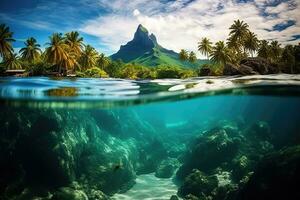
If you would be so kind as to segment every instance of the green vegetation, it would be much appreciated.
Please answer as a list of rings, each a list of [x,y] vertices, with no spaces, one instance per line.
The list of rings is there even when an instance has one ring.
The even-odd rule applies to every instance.
[[[0,53],[2,59],[1,68],[2,74],[7,69],[25,69],[29,75],[35,76],[44,75],[49,75],[64,76],[68,75],[80,77],[90,77],[105,78],[110,77],[134,79],[176,78],[185,78],[197,76],[197,74],[195,70],[177,67],[179,61],[174,61],[178,54],[172,51],[166,50],[159,46],[155,50],[155,55],[162,59],[153,67],[147,67],[136,62],[126,63],[119,59],[114,61],[107,57],[102,53],[99,54],[95,48],[88,44],[85,44],[83,39],[78,32],[74,31],[65,34],[59,33],[53,33],[49,38],[49,42],[46,43],[46,48],[44,52],[40,49],[41,45],[37,43],[36,39],[32,37],[28,38],[24,44],[25,46],[19,51],[20,55],[14,54],[12,44],[15,40],[12,38],[13,34],[5,24],[0,26],[1,30]],[[187,53],[185,62],[188,61],[191,63],[198,61],[194,52]],[[161,64],[158,63],[172,63],[173,61],[175,65]],[[148,59],[144,57],[141,57],[135,60]],[[148,30],[144,29],[141,31],[145,32]]]
[[[230,30],[227,41],[219,41],[214,44],[206,37],[201,39],[198,44],[198,51],[209,59],[209,62],[198,61],[195,52],[182,49],[179,54],[173,51],[165,49],[158,44],[154,35],[148,35],[148,31],[140,25],[135,35],[133,40],[126,45],[121,47],[120,51],[110,57],[106,57],[103,53],[98,53],[96,49],[90,45],[84,43],[84,40],[76,30],[65,34],[59,33],[53,33],[49,38],[44,52],[42,52],[40,44],[32,37],[28,38],[24,43],[24,47],[19,51],[19,55],[15,53],[12,44],[14,42],[13,35],[8,26],[4,24],[0,24],[0,56],[2,61],[0,65],[0,71],[2,74],[5,70],[20,69],[25,69],[28,75],[38,76],[39,75],[47,75],[64,76],[68,75],[82,77],[110,77],[136,79],[177,78],[184,78],[207,75],[222,75],[224,67],[228,64],[239,66],[242,60],[251,57],[257,56],[267,60],[278,72],[291,73],[300,73],[300,45],[288,45],[284,47],[277,41],[273,41],[259,40],[256,34],[250,31],[248,24],[237,19],[229,28]],[[133,57],[123,60],[119,59],[132,54]],[[189,67],[180,67],[184,65]]]
[[[218,41],[213,45],[208,38],[202,38],[198,45],[198,49],[200,53],[207,57],[211,61],[212,65],[207,65],[202,67],[208,67],[212,68],[212,71],[216,71],[218,73],[212,73],[213,75],[218,74],[223,69],[225,65],[229,63],[237,65],[243,60],[251,56],[252,58],[256,54],[257,56],[265,59],[273,65],[276,65],[279,69],[277,71],[287,73],[300,73],[300,57],[299,53],[300,45],[288,45],[282,48],[278,41],[273,41],[259,40],[256,34],[250,31],[248,24],[243,21],[239,20],[235,20],[233,24],[229,28],[230,32],[226,43],[223,41]]]

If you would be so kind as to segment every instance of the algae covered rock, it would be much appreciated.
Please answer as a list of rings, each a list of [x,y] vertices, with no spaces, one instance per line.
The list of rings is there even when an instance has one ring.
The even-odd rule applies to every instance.
[[[178,200],[180,199],[176,196],[178,195],[172,195],[170,198],[170,200]]]
[[[66,196],[76,195],[73,197],[85,199],[85,195],[78,191],[88,192],[91,188],[100,191],[104,190],[109,194],[122,190],[127,190],[134,184],[135,174],[135,168],[138,156],[138,150],[136,140],[132,138],[127,140],[121,139],[114,134],[110,134],[107,127],[101,127],[101,123],[97,123],[95,116],[89,112],[81,110],[39,109],[34,110],[28,109],[24,115],[25,111],[13,111],[9,110],[3,110],[2,115],[10,115],[6,120],[7,126],[0,128],[2,132],[3,136],[0,140],[1,147],[0,158],[1,169],[8,172],[6,177],[0,181],[0,199],[3,195],[7,200],[14,196],[22,196],[22,192],[29,185],[33,188],[41,187],[50,190],[56,190],[58,188],[67,187],[75,180],[79,182],[79,185],[88,185],[90,189],[86,188],[65,189],[62,191],[55,192],[54,198],[62,198]],[[107,121],[114,119],[116,114],[108,113],[104,119]],[[27,125],[20,127],[15,127],[10,124],[14,124],[16,119],[20,121],[18,123]],[[12,139],[6,132],[12,132],[14,136]],[[11,145],[5,145],[7,142]]]
[[[137,174],[145,174],[155,172],[159,165],[161,161],[167,158],[167,150],[164,145],[162,141],[158,139],[153,139],[145,144],[141,144],[140,150],[139,153],[139,157],[137,165]]]
[[[290,147],[265,156],[257,166],[255,171],[249,180],[241,190],[238,195],[238,199],[286,199],[293,196],[293,199],[300,199],[299,183],[300,179],[300,146],[293,146],[295,147]]]
[[[205,197],[198,198],[198,197],[191,194],[186,195],[183,199],[186,200],[209,200]]]
[[[179,164],[177,159],[174,159],[170,158],[166,160],[163,160],[159,165],[157,169],[156,168],[155,176],[159,178],[171,178]]]
[[[191,150],[185,162],[179,169],[177,173],[177,178],[182,179],[188,175],[193,169],[198,169],[202,171],[207,172],[211,171],[222,165],[222,163],[231,161],[237,153],[240,142],[239,138],[229,137],[224,129],[213,129],[204,133],[197,138],[194,145]]]
[[[193,172],[186,177],[184,181],[182,186],[178,189],[178,194],[183,197],[189,194],[190,194],[194,195],[198,197],[203,196],[207,196],[211,195],[212,191],[218,186],[218,180],[216,176],[209,176],[205,174],[205,173],[198,170],[193,170]]]
[[[76,200],[89,200],[86,194],[81,190],[76,190],[72,188],[68,187],[62,187],[64,188],[60,188],[57,192],[56,191],[51,199],[52,200],[71,200],[69,199]]]

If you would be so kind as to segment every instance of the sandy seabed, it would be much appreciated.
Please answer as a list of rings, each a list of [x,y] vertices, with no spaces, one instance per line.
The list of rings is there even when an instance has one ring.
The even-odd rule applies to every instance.
[[[177,192],[178,187],[173,183],[171,177],[170,179],[166,179],[158,178],[154,176],[154,173],[151,174],[141,175],[137,177],[136,182],[136,184],[129,190],[125,193],[120,194],[116,194],[111,198],[114,200],[169,200],[171,196],[176,194]]]

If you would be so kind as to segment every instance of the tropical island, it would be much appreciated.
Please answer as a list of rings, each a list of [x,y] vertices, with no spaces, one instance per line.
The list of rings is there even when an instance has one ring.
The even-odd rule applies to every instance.
[[[260,40],[255,33],[251,31],[248,24],[240,20],[235,20],[229,28],[230,32],[226,41],[219,41],[214,43],[207,37],[201,39],[197,44],[199,52],[208,58],[204,60],[197,59],[195,52],[182,49],[179,53],[166,49],[159,45],[154,34],[149,35],[148,30],[141,25],[139,25],[132,41],[121,47],[119,51],[109,57],[99,52],[91,45],[85,43],[83,37],[76,31],[65,33],[53,33],[49,38],[49,42],[45,44],[44,52],[36,39],[32,37],[28,38],[19,52],[15,51],[12,45],[14,41],[13,33],[7,25],[3,24],[0,25],[0,55],[2,61],[0,65],[0,75],[7,75],[17,72],[22,72],[21,76],[60,76],[93,77],[108,78],[106,77],[137,79],[176,78],[185,78],[201,76],[244,75],[286,73],[300,73],[300,44],[283,46],[277,41]]]

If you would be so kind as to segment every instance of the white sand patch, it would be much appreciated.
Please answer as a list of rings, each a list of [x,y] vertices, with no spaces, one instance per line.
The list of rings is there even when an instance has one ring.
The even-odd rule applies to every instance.
[[[121,194],[116,194],[111,198],[114,200],[169,200],[172,195],[176,195],[178,187],[173,183],[171,178],[169,179],[164,179],[158,178],[154,176],[154,173],[151,174],[141,175],[137,177],[136,182],[136,184],[129,190],[125,193]]]

